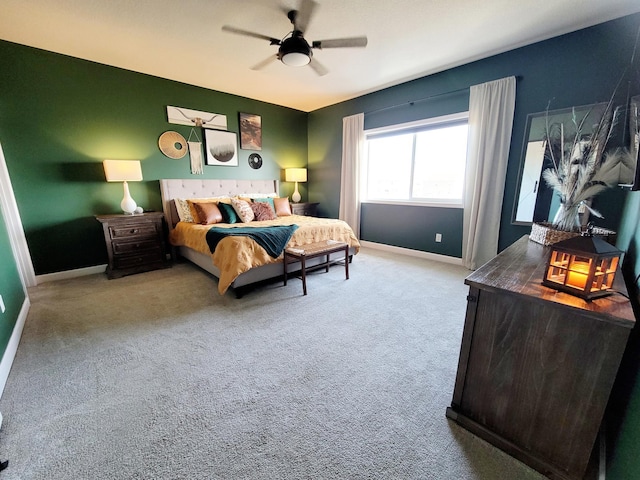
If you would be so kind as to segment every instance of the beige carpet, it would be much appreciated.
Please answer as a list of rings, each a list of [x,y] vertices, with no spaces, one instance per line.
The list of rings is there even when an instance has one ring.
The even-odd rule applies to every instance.
[[[100,275],[44,284],[31,290],[32,307],[0,407],[4,420],[0,434],[0,458],[9,458],[9,468],[0,474],[1,479],[500,479],[539,480],[542,476],[444,418],[453,390],[467,295],[465,268],[364,249],[351,264],[349,281],[340,266],[308,276],[308,295],[304,297],[299,279],[269,284],[238,299],[230,293],[219,297],[214,278],[190,264],[178,263],[173,268],[110,281]]]

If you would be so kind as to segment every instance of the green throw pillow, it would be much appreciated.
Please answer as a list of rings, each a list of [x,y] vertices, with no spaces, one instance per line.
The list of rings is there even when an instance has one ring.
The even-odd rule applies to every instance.
[[[218,203],[218,207],[222,215],[223,221],[224,223],[233,224],[238,222],[238,217],[232,205],[220,202]]]

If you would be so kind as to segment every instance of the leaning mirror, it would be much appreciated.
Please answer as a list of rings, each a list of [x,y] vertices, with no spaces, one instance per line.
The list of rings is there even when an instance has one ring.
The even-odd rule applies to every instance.
[[[620,182],[620,186],[632,190],[640,190],[640,169],[637,167],[640,162],[640,95],[631,98],[629,104],[629,112],[628,116],[629,128],[629,165],[625,164],[621,165]]]
[[[578,121],[585,119],[581,133],[586,136],[590,135],[605,111],[607,103],[597,104],[531,114],[527,117],[519,178],[519,184],[513,212],[512,223],[522,225],[529,225],[534,222],[552,221],[559,206],[559,198],[553,194],[553,189],[546,185],[542,177],[542,172],[553,165],[547,148],[546,133],[554,128],[561,128],[565,125],[571,125],[574,118]]]

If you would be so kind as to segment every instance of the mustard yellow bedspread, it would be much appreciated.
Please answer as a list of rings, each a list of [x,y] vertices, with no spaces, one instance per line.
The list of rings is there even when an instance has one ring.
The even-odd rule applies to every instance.
[[[202,225],[190,223],[179,222],[172,231],[169,238],[172,245],[177,246],[185,246],[204,254],[211,255],[213,263],[221,272],[218,284],[219,293],[224,294],[236,278],[241,274],[255,267],[277,262],[282,262],[282,254],[278,259],[271,258],[265,250],[250,238],[241,236],[229,236],[220,241],[214,253],[210,252],[206,239],[206,233],[214,225]],[[347,223],[341,220],[292,215],[269,221],[257,221],[232,225],[228,224],[215,224],[215,227],[231,228],[235,226],[250,227],[262,227],[274,225],[288,225],[295,224],[299,226],[287,246],[292,247],[330,239],[347,243],[358,252],[360,245],[352,230]]]

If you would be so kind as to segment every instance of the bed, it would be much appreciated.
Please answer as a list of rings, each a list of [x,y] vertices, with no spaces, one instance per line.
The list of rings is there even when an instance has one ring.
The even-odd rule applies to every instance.
[[[219,223],[204,225],[180,220],[178,210],[184,207],[185,200],[218,201],[226,202],[226,198],[273,198],[279,196],[279,182],[275,180],[258,180],[162,179],[160,185],[163,209],[169,230],[169,240],[175,253],[210,273],[218,279],[218,292],[223,295],[231,288],[239,298],[258,282],[283,276],[282,254],[274,258],[252,239],[244,236],[230,236],[222,238],[212,254],[207,243],[207,233],[213,226],[217,230],[240,227],[253,228],[276,226],[297,226],[286,246],[292,247],[324,240],[339,240],[349,244],[350,259],[359,252],[360,245],[351,228],[342,220],[310,217],[296,215],[280,216],[273,220],[257,221],[233,224]],[[287,266],[290,273],[300,270],[300,265],[298,261]],[[316,263],[323,259],[317,257]]]

